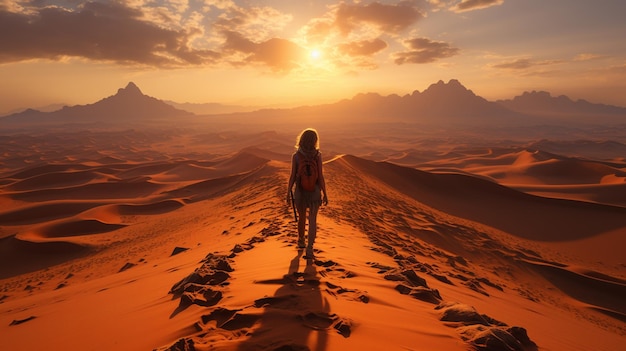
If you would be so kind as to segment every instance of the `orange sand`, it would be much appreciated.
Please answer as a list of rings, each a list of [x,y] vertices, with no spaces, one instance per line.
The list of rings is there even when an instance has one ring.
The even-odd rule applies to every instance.
[[[519,342],[521,326],[531,340],[521,348],[528,350],[570,350],[620,350],[626,345],[626,265],[622,248],[626,247],[626,164],[602,160],[574,158],[516,148],[477,149],[461,146],[455,150],[411,151],[411,138],[374,139],[368,148],[365,141],[330,133],[322,141],[330,204],[321,210],[315,260],[306,260],[295,247],[296,229],[290,208],[284,203],[293,131],[269,132],[131,131],[54,133],[19,144],[22,136],[9,137],[0,170],[0,346],[8,350],[163,350],[190,344],[197,350],[465,350],[494,336]],[[219,277],[219,281],[192,284],[170,291],[195,271]]]

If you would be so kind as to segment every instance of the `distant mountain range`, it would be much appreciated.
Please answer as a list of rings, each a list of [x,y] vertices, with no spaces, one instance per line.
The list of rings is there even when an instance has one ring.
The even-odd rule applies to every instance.
[[[458,80],[450,80],[447,84],[442,81],[431,85],[421,93],[417,90],[404,96],[395,95],[383,96],[375,93],[359,94],[351,99],[343,100],[337,103],[317,106],[296,108],[291,111],[303,115],[333,116],[331,118],[346,118],[351,117],[363,121],[412,122],[435,124],[459,123],[463,124],[490,123],[497,120],[508,120],[521,117],[521,113],[509,110],[500,104],[488,101],[464,87]]]
[[[103,99],[92,104],[72,106],[64,106],[62,109],[50,112],[45,112],[29,109],[22,112],[9,115],[0,119],[0,126],[7,124],[43,124],[92,123],[96,122],[111,123],[125,123],[130,121],[157,120],[193,115],[192,113],[178,109],[158,99],[145,95],[141,91],[134,83],[130,82],[125,88],[120,88],[115,95]]]
[[[551,115],[587,115],[591,116],[596,115],[625,115],[626,108],[609,105],[592,103],[581,99],[574,101],[568,97],[563,95],[556,97],[552,97],[549,92],[541,91],[533,91],[531,92],[525,92],[521,95],[509,100],[498,100],[496,102],[511,110],[528,114]]]
[[[299,107],[288,109],[268,109],[247,113],[235,114],[240,117],[251,116],[275,122],[292,119],[296,117],[322,123],[343,121],[347,123],[378,122],[386,122],[415,123],[438,126],[455,126],[459,127],[484,125],[510,127],[525,125],[574,123],[599,124],[615,123],[626,124],[626,108],[590,103],[583,100],[573,101],[566,97],[551,97],[549,93],[541,92],[526,93],[511,100],[489,101],[475,94],[464,86],[457,80],[452,79],[447,83],[440,81],[431,85],[424,92],[415,91],[411,94],[400,96],[396,94],[385,96],[375,93],[359,94],[352,98],[330,104]]]
[[[482,124],[541,123],[556,121],[599,123],[626,123],[626,108],[588,102],[584,100],[573,101],[565,96],[553,97],[547,92],[528,92],[509,100],[488,101],[465,87],[457,80],[452,79],[447,83],[440,81],[431,85],[424,92],[415,91],[404,96],[395,95],[383,96],[375,93],[359,94],[352,98],[329,104],[282,109],[263,109],[255,111],[234,112],[232,107],[228,108],[223,105],[215,105],[214,117],[227,115],[235,119],[252,118],[256,121],[278,122],[290,120],[295,116],[313,118],[318,121],[373,122],[410,122],[430,124],[478,125]],[[51,112],[43,112],[30,109],[0,118],[0,127],[25,124],[90,123],[121,123],[162,120],[167,121],[176,118],[192,117],[196,115],[160,100],[144,95],[134,83],[130,83],[115,94],[92,104],[67,107]]]

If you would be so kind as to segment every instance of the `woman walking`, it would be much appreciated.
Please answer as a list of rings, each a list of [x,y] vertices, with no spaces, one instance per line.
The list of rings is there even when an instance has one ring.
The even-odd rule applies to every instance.
[[[319,150],[319,136],[316,130],[311,128],[307,128],[298,135],[295,146],[297,150],[292,156],[292,162],[291,173],[288,186],[287,199],[288,203],[293,200],[298,214],[298,248],[302,249],[306,247],[306,258],[313,258],[313,246],[315,241],[317,226],[316,222],[317,218],[317,213],[321,205],[327,205],[328,201],[322,166],[322,161],[321,154]],[[308,235],[305,245],[305,230],[307,219],[308,214]],[[295,183],[295,194],[291,192]]]

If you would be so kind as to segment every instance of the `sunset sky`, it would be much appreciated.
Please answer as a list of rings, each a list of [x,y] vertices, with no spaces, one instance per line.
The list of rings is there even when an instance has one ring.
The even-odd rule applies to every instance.
[[[457,79],[468,88],[489,100],[513,97],[529,90],[546,90],[556,96],[562,94],[595,102],[626,106],[626,2],[622,0],[514,0],[316,1],[273,0],[255,1],[207,0],[134,0],[104,1],[52,0],[16,1],[0,0],[0,114],[26,107],[38,108],[51,104],[89,104],[112,94],[132,80],[146,94],[160,99],[181,102],[216,102],[241,105],[288,106],[334,102],[364,92],[405,95],[415,90],[422,91],[439,80]]]

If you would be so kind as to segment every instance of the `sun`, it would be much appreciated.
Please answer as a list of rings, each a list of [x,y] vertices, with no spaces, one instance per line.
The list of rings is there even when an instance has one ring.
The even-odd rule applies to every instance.
[[[320,58],[322,54],[321,51],[317,49],[314,49],[310,51],[310,55],[309,53],[311,59],[316,60]]]

